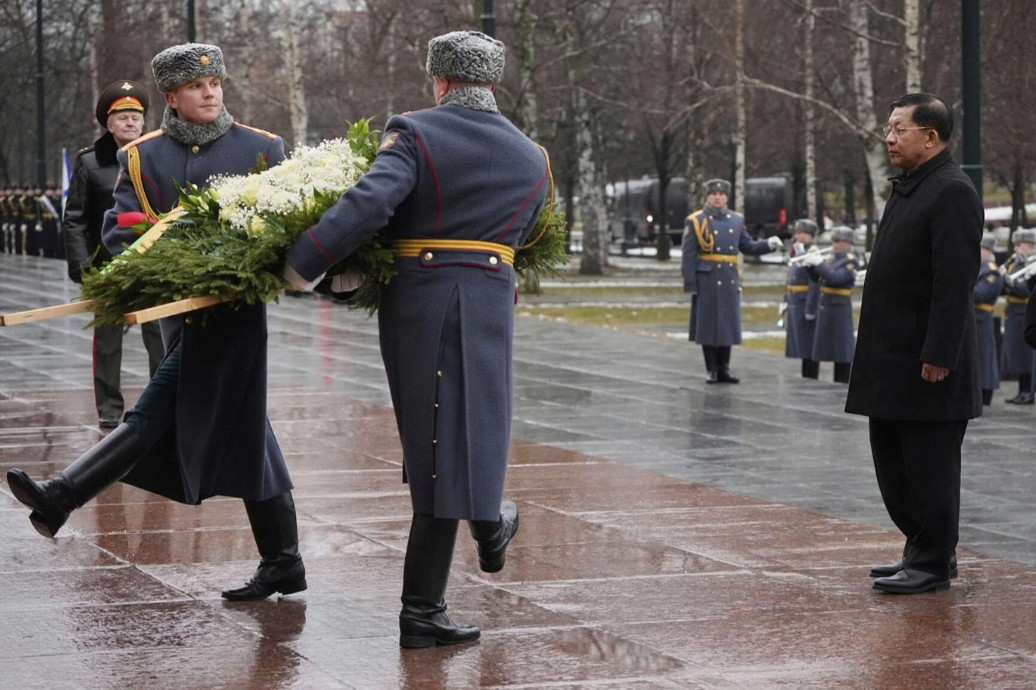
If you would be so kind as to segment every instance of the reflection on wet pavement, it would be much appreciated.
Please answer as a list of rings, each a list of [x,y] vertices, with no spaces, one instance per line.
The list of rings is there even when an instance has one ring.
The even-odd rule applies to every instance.
[[[629,336],[602,339],[601,331],[519,321],[517,413],[507,493],[521,508],[522,526],[500,574],[481,573],[471,540],[460,538],[447,597],[452,615],[484,630],[475,645],[400,651],[396,618],[410,510],[373,321],[322,302],[286,298],[271,310],[270,416],[292,470],[309,591],[251,604],[221,601],[219,589],[245,581],[258,559],[240,500],[212,499],[199,506],[181,506],[119,483],[77,512],[56,541],[39,538],[5,485],[0,488],[0,665],[0,688],[288,689],[293,688],[607,688],[620,689],[861,688],[1032,688],[1036,667],[1036,570],[1025,563],[1032,539],[997,525],[1030,525],[1034,518],[1013,508],[1030,478],[1028,418],[995,410],[968,431],[973,451],[995,443],[1001,464],[976,467],[968,490],[996,497],[974,503],[959,553],[961,576],[948,591],[909,597],[884,596],[870,590],[869,565],[892,560],[902,545],[883,517],[858,421],[839,414],[835,384],[799,382],[767,373],[776,360],[739,353],[745,385],[711,392],[693,371],[662,372],[634,350],[656,344]],[[97,440],[84,320],[0,329],[0,471],[19,465],[35,477],[52,476]],[[0,255],[0,312],[23,307],[50,264],[27,262],[11,273]],[[138,395],[147,363],[137,341],[128,337],[125,378],[130,400]],[[592,357],[581,359],[576,344],[596,336]],[[664,342],[664,353],[693,357],[685,345]],[[1000,465],[1012,469],[1013,482],[989,479]]]

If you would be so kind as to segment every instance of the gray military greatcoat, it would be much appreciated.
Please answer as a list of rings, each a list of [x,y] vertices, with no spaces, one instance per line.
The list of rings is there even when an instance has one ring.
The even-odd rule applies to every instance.
[[[284,459],[266,416],[266,375],[267,339],[265,305],[227,304],[162,320],[162,330],[167,349],[179,343],[181,350],[174,433],[157,444],[123,481],[181,502],[196,504],[208,496],[221,495],[263,501],[293,488]],[[214,174],[245,174],[257,166],[257,156],[263,156],[271,167],[284,159],[283,141],[274,135],[234,123],[223,136],[207,144],[190,148],[160,131],[146,135],[118,151],[123,170],[114,191],[115,206],[106,214],[102,238],[112,253],[119,253],[138,236],[132,229],[117,226],[118,214],[128,212],[165,213],[178,203],[176,183],[205,185]],[[132,159],[139,165],[140,175],[133,178],[126,172]]]
[[[763,255],[773,251],[766,240],[753,240],[747,231],[741,214],[728,211],[719,216],[713,216],[700,209],[688,217],[683,238],[681,267],[685,293],[692,293],[689,330],[689,340],[705,346],[728,346],[742,343],[740,288],[740,268],[737,262],[739,252],[748,255]]]
[[[407,241],[421,251],[397,259],[398,274],[385,289],[378,311],[381,347],[403,450],[405,479],[409,483],[414,511],[442,518],[498,520],[507,462],[512,412],[512,345],[515,274],[500,250],[517,247],[531,233],[550,184],[544,153],[500,114],[454,105],[443,105],[391,118],[379,153],[370,171],[287,252],[288,263],[304,278],[312,281],[382,227],[393,241]],[[462,249],[456,241],[489,242],[479,248]]]

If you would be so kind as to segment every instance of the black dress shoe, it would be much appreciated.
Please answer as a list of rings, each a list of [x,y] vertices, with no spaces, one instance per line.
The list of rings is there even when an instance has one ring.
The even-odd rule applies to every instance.
[[[870,577],[874,578],[889,577],[894,575],[904,568],[903,559],[893,564],[873,566],[870,571]],[[950,558],[949,565],[949,576],[952,580],[958,577],[957,557],[955,555]]]
[[[428,606],[404,604],[399,615],[400,638],[399,643],[401,648],[424,648],[439,645],[453,645],[477,640],[480,636],[480,628],[473,626],[467,626],[454,623],[446,612],[446,604],[442,602],[436,606]]]
[[[1015,397],[1006,399],[1005,402],[1010,404],[1029,405],[1036,403],[1036,397],[1033,393],[1021,391]]]
[[[707,375],[706,383],[710,384],[714,384],[719,382],[718,373],[714,370],[708,372],[708,377]]]
[[[120,423],[118,419],[112,418],[101,418],[98,423],[99,429],[114,429],[118,427]]]
[[[950,589],[950,579],[942,576],[911,569],[904,569],[892,576],[879,578],[874,581],[873,588],[883,592],[895,594],[915,594],[929,591]]]

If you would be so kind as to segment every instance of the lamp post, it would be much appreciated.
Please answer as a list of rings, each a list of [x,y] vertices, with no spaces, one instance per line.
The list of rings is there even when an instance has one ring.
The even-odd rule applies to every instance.
[[[195,8],[195,0],[187,0],[187,41],[190,43],[194,43],[196,39]]]
[[[962,124],[963,154],[962,169],[971,179],[980,197],[983,195],[983,171],[981,159],[980,65],[980,15],[979,0],[962,0],[961,12],[962,62],[962,97],[963,111]]]
[[[42,0],[36,0],[36,104],[37,136],[37,185],[43,190],[47,185],[46,165],[44,80],[43,35],[43,17]]]
[[[483,0],[482,30],[487,36],[495,37],[495,16],[493,6],[493,0]]]

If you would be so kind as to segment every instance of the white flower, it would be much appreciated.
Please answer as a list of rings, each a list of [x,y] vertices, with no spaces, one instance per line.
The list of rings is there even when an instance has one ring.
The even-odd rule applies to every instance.
[[[345,139],[335,139],[323,142],[315,147],[300,146],[281,164],[256,175],[242,176],[219,176],[210,181],[213,191],[218,195],[220,208],[219,219],[234,229],[245,232],[252,236],[262,233],[268,225],[262,218],[289,216],[292,212],[316,209],[314,192],[318,191],[329,199],[336,199],[358,180],[367,168],[367,161],[354,153]]]

